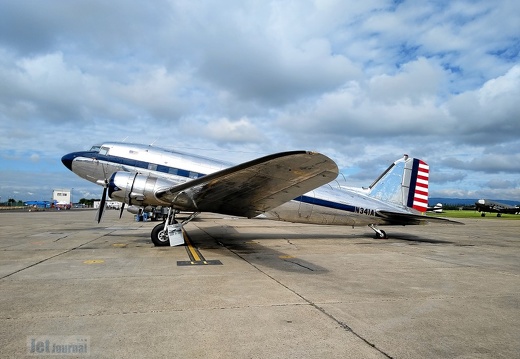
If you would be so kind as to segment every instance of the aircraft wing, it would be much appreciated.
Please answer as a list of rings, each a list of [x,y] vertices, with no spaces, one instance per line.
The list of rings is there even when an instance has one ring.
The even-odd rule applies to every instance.
[[[377,216],[384,218],[390,223],[388,224],[403,225],[424,224],[428,222],[432,222],[452,224],[459,224],[463,225],[463,223],[444,218],[428,216],[402,212],[395,212],[384,210],[376,210]]]
[[[280,205],[335,179],[339,172],[336,163],[326,156],[316,152],[300,151],[292,151],[267,156],[213,173],[197,179],[155,193],[158,199],[165,200],[172,203],[174,207],[182,210],[202,212],[212,212],[240,216],[253,217]]]

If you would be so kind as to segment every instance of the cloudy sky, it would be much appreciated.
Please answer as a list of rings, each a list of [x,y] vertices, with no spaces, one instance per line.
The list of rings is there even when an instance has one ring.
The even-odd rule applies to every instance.
[[[190,151],[237,163],[274,152],[301,149],[317,150],[336,160],[350,186],[367,185],[392,162],[406,153],[425,160],[431,167],[431,197],[520,199],[520,2],[516,0],[418,1],[376,0],[194,1],[0,0],[0,201],[12,198],[24,200],[49,199],[53,188],[73,188],[74,199],[100,197],[101,189],[77,177],[61,165],[61,156],[107,140],[122,140]]]

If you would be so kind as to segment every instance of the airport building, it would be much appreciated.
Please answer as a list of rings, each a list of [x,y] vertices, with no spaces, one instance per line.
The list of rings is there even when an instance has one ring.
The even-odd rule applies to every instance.
[[[122,204],[121,202],[108,199],[106,202],[106,208],[111,209],[115,209],[119,210],[121,208]],[[94,209],[98,209],[100,206],[101,201],[99,200],[97,200],[93,202],[93,207]]]
[[[72,201],[72,197],[71,190],[69,189],[53,189],[52,201],[58,205],[71,205]]]

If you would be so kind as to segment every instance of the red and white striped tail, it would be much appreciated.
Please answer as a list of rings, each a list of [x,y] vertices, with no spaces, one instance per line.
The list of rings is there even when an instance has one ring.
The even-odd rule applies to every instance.
[[[419,212],[426,212],[428,205],[428,195],[429,167],[425,162],[417,158],[412,158],[405,154],[404,157],[396,161],[381,175],[374,182],[369,188],[369,196],[374,198],[400,206],[405,206]]]
[[[421,212],[426,212],[428,205],[428,193],[429,171],[429,166],[423,161],[418,159],[414,159],[412,170],[412,176],[410,184],[408,202],[408,207],[411,207]]]

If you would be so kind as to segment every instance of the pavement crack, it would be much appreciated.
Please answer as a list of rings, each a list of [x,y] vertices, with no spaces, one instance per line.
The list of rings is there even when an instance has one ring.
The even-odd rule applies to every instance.
[[[69,318],[70,319],[76,318],[91,317],[116,316],[123,315],[135,315],[158,314],[182,312],[218,311],[221,310],[238,310],[250,308],[279,307],[302,306],[308,306],[308,303],[284,303],[282,304],[256,305],[232,306],[220,306],[204,308],[199,307],[189,308],[151,309],[147,310],[131,309],[127,309],[119,311],[102,311],[86,313],[81,313],[62,315],[57,314],[45,315],[38,314],[13,316],[0,317],[0,320],[9,320],[13,321],[20,320],[47,319]]]
[[[290,244],[290,245],[296,247],[294,248],[299,248],[295,245],[297,244],[292,243],[290,239],[286,239],[287,243]]]
[[[246,262],[253,267],[258,271],[289,291],[301,299],[309,305],[314,308],[333,321],[338,325],[344,330],[350,333],[362,341],[387,358],[392,359],[394,358],[391,356],[369,340],[365,338],[351,327],[347,324],[341,321],[328,312],[323,308],[313,302],[272,276],[263,270],[253,263],[249,261],[243,256],[228,247],[224,247],[229,251]],[[306,267],[304,268],[311,269]],[[295,263],[299,265],[301,264]]]
[[[67,235],[60,237],[54,240],[53,242],[56,242],[60,240],[68,237],[68,235]]]
[[[287,262],[294,264],[311,271],[313,271],[315,270],[311,268],[294,261],[289,261],[291,260],[283,259]]]
[[[20,269],[0,277],[0,280],[4,279],[13,275],[21,272],[25,270],[33,267],[44,262],[62,255],[73,251],[93,242],[104,236],[100,236],[93,239],[75,247],[71,248],[59,253],[43,259],[24,267]]]

